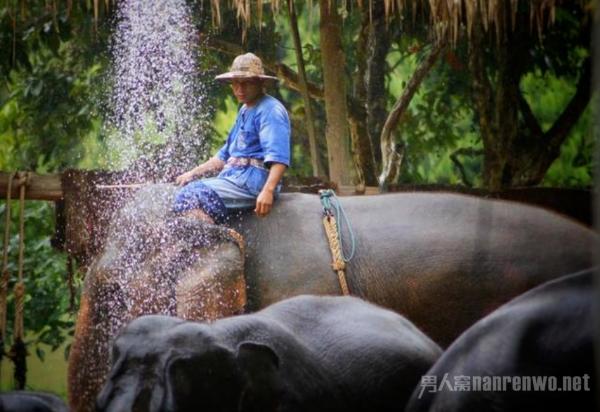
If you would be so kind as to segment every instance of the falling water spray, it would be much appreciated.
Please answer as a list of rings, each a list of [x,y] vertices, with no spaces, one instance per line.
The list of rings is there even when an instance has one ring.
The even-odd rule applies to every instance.
[[[200,58],[199,37],[191,19],[189,7],[184,0],[121,0],[119,4],[111,50],[113,65],[110,75],[112,88],[109,99],[110,112],[107,125],[108,135],[108,162],[111,168],[117,170],[129,169],[135,181],[165,181],[195,165],[206,149],[206,140],[204,134],[209,115],[206,109],[206,90],[202,83],[198,65]]]

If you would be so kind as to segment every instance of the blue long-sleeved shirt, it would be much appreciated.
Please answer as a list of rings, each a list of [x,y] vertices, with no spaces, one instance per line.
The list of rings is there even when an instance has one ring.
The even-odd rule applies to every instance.
[[[284,106],[277,99],[265,94],[254,106],[250,107],[243,105],[223,147],[217,152],[216,157],[224,161],[232,157],[246,157],[262,160],[267,168],[274,162],[289,166],[291,158],[290,147],[291,128],[288,115]],[[268,170],[252,166],[242,167],[226,166],[218,177],[227,179],[240,186],[245,187],[254,194],[258,194],[264,185],[268,176]]]

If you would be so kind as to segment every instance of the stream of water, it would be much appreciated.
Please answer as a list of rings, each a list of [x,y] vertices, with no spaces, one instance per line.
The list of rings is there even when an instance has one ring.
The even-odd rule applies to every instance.
[[[160,177],[187,170],[196,163],[206,146],[205,132],[208,119],[208,111],[204,110],[206,91],[200,79],[198,64],[202,56],[199,46],[199,37],[191,18],[190,9],[185,0],[124,0],[119,2],[115,28],[111,45],[111,52],[113,64],[111,74],[112,91],[109,98],[110,114],[107,126],[108,131],[109,165],[114,170],[129,168],[141,180],[165,180]]]

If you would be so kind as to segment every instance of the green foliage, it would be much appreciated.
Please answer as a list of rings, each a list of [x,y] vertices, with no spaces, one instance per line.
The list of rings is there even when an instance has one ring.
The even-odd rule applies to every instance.
[[[41,48],[29,54],[30,69],[14,69],[10,72],[7,87],[9,95],[0,109],[0,140],[7,143],[0,150],[0,159],[2,167],[9,170],[18,168],[40,171],[54,171],[77,166],[80,161],[84,160],[85,148],[82,144],[92,136],[98,138],[100,122],[95,121],[98,116],[98,111],[96,93],[100,79],[102,66],[97,62],[87,62],[82,59],[77,46],[73,41],[61,43],[56,55],[49,48]]]
[[[216,112],[213,123],[213,128],[214,132],[211,141],[211,153],[215,154],[225,142],[228,136],[229,132],[233,126],[238,110],[238,105],[233,96],[229,95],[228,97],[222,100],[223,108]]]
[[[539,71],[561,77],[573,78],[577,77],[579,67],[583,56],[587,55],[590,47],[590,18],[585,10],[575,2],[565,2],[556,8],[556,17],[555,21],[544,34],[542,41],[534,34],[529,38],[525,35],[520,36],[529,42],[531,61],[533,65],[530,72]],[[523,24],[523,32],[527,26]]]
[[[28,350],[43,359],[45,353],[42,346],[47,345],[52,351],[61,346],[69,336],[73,334],[74,320],[69,314],[70,297],[67,276],[66,254],[57,252],[51,245],[51,235],[53,231],[53,207],[47,202],[27,201],[25,210],[23,277],[26,289],[25,312],[24,320],[27,337]],[[8,245],[8,268],[10,275],[9,290],[13,288],[18,279],[19,220],[19,210],[18,201],[12,201],[11,208],[12,221],[10,228],[10,239]],[[11,336],[14,316],[14,297],[10,293],[8,303],[8,336]],[[0,231],[4,235],[5,225],[6,202],[0,203]]]
[[[56,15],[44,9],[45,5],[39,2],[28,2],[28,15],[17,14],[17,31],[12,30],[12,15],[7,5],[0,8],[0,97],[0,171],[30,170],[40,173],[61,171],[68,167],[82,167],[93,168],[98,166],[98,152],[103,148],[99,139],[102,124],[99,107],[103,84],[101,80],[105,59],[99,51],[105,48],[100,37],[93,34],[90,14],[85,12],[80,2],[74,0],[70,18],[66,18],[64,8]],[[51,237],[54,231],[54,211],[51,203],[27,201],[25,207],[25,231],[24,276],[26,289],[25,318],[26,345],[29,353],[44,360],[48,352],[64,347],[73,333],[74,319],[68,310],[70,302],[69,290],[66,280],[66,254],[58,252],[51,247]],[[18,203],[13,201],[11,235],[9,243],[9,265],[11,291],[17,278],[18,246]],[[13,296],[11,292],[8,304],[8,335],[10,344],[14,315]],[[0,204],[0,229],[4,233],[6,203]]]
[[[455,62],[458,58],[454,52],[443,55],[426,78],[413,98],[396,131],[396,141],[404,145],[405,152],[400,179],[400,183],[415,184],[480,184],[481,159],[474,157],[459,157],[469,181],[464,183],[458,170],[449,157],[457,150],[463,148],[481,149],[481,143],[468,98],[465,92],[468,77],[464,66]],[[390,69],[390,74],[387,79],[387,88],[390,92],[389,111],[402,93],[408,81],[418,66],[420,60],[429,52],[429,48],[422,45],[422,40],[418,37],[405,36],[399,43],[397,49],[389,54],[387,62]]]
[[[445,52],[421,85],[398,129],[396,139],[405,145],[406,150],[400,182],[409,183],[436,183],[482,185],[482,155],[461,155],[457,157],[466,175],[464,181],[458,168],[451,162],[450,157],[456,150],[472,153],[483,148],[476,116],[471,103],[472,82],[468,68],[466,43],[462,42]],[[527,21],[519,23],[514,48],[527,48],[528,59],[521,62],[525,74],[521,83],[521,88],[543,130],[549,129],[565,108],[574,93],[578,74],[578,69],[589,52],[589,39],[586,35],[588,24],[580,8],[572,4],[557,8],[557,21],[546,33],[542,42],[537,37],[537,33],[529,33]],[[587,110],[574,127],[562,148],[561,155],[548,171],[543,184],[564,187],[589,187],[592,183],[592,161],[593,140],[589,134],[590,116]],[[395,50],[388,55],[390,101],[388,109],[401,93],[410,77],[418,65],[418,60],[427,54],[422,45],[427,40],[417,30],[403,35],[397,42]],[[488,65],[492,78],[495,71],[494,44],[490,44]]]
[[[542,183],[547,186],[560,187],[578,187],[585,188],[593,185],[593,161],[594,142],[591,126],[591,109],[589,106],[573,128],[568,138],[561,148],[561,155],[553,164],[548,171]],[[536,71],[528,74],[522,80],[521,85],[524,95],[538,120],[543,131],[547,131],[562,112],[575,92],[574,81],[566,77],[557,77],[547,72]]]

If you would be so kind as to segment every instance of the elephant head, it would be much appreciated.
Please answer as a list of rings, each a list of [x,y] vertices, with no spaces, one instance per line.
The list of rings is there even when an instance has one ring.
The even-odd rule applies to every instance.
[[[109,412],[136,411],[192,411],[196,412],[205,411],[225,412],[230,411],[273,411],[277,410],[279,359],[273,350],[265,345],[252,342],[243,342],[235,347],[229,347],[216,339],[209,325],[184,321],[180,319],[157,315],[142,316],[130,323],[116,339],[113,348],[113,366],[106,383],[97,400],[97,410]]]
[[[110,345],[123,326],[136,317],[146,314],[176,315],[189,320],[210,320],[241,312],[246,302],[246,288],[243,273],[243,244],[235,233],[224,227],[207,224],[196,219],[173,215],[170,210],[175,187],[170,185],[153,185],[141,190],[132,197],[112,220],[104,250],[96,259],[86,275],[74,340],[70,356],[68,373],[70,406],[74,411],[91,411],[98,392],[110,368],[109,359]]]

